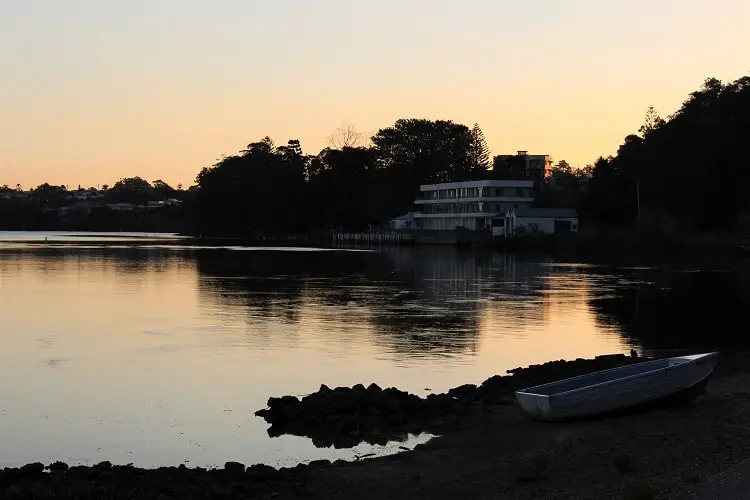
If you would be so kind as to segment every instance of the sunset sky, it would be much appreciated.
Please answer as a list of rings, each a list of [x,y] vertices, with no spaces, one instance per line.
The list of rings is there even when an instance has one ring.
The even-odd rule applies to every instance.
[[[493,155],[524,149],[582,166],[615,151],[624,137],[639,127],[650,103],[665,117],[710,75],[727,82],[748,74],[750,1],[744,0],[630,0],[624,3],[607,0],[375,0],[7,0],[0,3],[0,184],[35,186],[41,183],[98,185],[137,175],[151,181],[160,178],[172,184],[191,185],[198,170],[268,134],[278,143],[298,137],[306,153],[317,153],[338,124],[349,122],[370,134],[402,117],[444,118],[483,128]]]

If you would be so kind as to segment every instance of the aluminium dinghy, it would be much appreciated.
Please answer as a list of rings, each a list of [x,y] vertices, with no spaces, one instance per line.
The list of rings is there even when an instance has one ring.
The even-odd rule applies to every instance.
[[[675,395],[696,393],[704,386],[715,367],[718,352],[674,357],[643,362],[605,370],[515,391],[516,398],[522,409],[536,419],[548,421],[577,418],[613,412],[660,401]]]

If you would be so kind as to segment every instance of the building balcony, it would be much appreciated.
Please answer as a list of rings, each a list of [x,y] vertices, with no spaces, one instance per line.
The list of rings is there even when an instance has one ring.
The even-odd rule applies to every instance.
[[[453,212],[431,213],[414,212],[414,218],[417,219],[452,218],[483,218],[496,217],[505,213],[503,212]]]
[[[442,198],[438,199],[426,198],[418,198],[413,202],[418,205],[433,204],[466,203],[478,202],[489,203],[532,203],[535,198],[528,196],[485,196],[481,197],[461,198],[456,197],[452,198]]]

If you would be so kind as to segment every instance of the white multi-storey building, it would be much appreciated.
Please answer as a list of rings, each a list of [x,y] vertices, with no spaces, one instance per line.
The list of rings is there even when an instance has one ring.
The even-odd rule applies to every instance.
[[[504,217],[507,209],[529,207],[533,200],[533,180],[482,180],[461,182],[423,185],[419,187],[421,196],[414,202],[420,210],[413,214],[414,219],[412,227],[421,229],[444,230],[453,230],[460,228],[475,230],[490,228],[495,217]]]

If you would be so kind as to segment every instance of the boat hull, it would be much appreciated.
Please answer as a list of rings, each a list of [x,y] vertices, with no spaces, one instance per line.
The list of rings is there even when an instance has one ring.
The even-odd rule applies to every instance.
[[[595,373],[523,390],[516,392],[516,398],[523,410],[535,419],[547,421],[565,420],[625,412],[694,399],[703,391],[714,368],[718,352],[709,354],[676,358],[643,364],[642,369],[636,365]],[[566,389],[558,392],[554,391],[558,387]],[[619,372],[626,376],[617,379]]]

